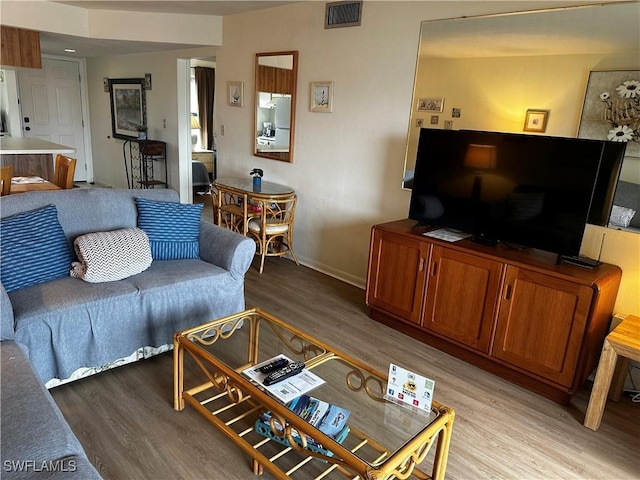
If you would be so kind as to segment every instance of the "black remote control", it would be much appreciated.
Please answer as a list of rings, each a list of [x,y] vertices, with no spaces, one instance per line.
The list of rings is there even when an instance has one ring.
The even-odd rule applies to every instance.
[[[290,363],[287,359],[283,358],[276,360],[260,367],[259,371],[265,374],[272,372],[280,368],[284,367]]]
[[[302,362],[293,362],[282,368],[273,372],[266,377],[263,382],[267,386],[277,383],[301,372],[305,368],[305,364]]]

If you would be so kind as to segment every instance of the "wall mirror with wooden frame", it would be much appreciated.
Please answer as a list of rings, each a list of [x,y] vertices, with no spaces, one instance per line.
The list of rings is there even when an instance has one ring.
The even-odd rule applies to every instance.
[[[487,130],[514,133],[523,133],[526,109],[544,109],[550,111],[546,132],[537,135],[577,137],[590,71],[639,69],[640,54],[638,12],[638,2],[625,2],[493,15],[426,21],[422,22],[408,133],[402,187],[410,190],[414,172],[420,128]],[[631,141],[623,163],[620,179],[628,185],[640,184],[640,159],[638,142]]]
[[[253,136],[255,156],[288,162],[293,162],[293,156],[297,77],[297,69],[298,51],[286,51],[284,52],[260,53],[256,54],[255,63],[255,118]]]

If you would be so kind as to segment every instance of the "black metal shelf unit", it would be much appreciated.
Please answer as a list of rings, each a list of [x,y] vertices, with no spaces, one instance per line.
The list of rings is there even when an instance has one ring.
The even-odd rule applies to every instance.
[[[123,145],[123,153],[128,184],[128,188],[154,188],[158,186],[166,188],[168,184],[166,148],[166,143],[161,141],[135,139],[137,140],[126,140]]]

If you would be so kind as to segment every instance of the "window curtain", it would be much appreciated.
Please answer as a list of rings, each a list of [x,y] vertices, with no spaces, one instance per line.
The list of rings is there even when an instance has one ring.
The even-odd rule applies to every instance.
[[[215,69],[207,67],[195,67],[195,80],[198,99],[199,117],[201,128],[201,148],[208,150],[215,150],[213,130],[213,114],[215,83]]]

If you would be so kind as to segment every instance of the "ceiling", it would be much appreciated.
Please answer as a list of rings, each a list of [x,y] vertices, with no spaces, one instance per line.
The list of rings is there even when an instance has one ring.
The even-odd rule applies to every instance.
[[[136,0],[130,1],[106,0],[60,1],[53,2],[86,9],[151,12],[168,14],[175,13],[195,15],[203,15],[226,16],[252,11],[271,8],[293,3],[300,0],[282,0],[278,1],[264,0],[252,0],[220,1],[214,0],[186,1],[170,1]],[[40,36],[42,53],[54,55],[62,55],[74,57],[97,57],[115,55],[139,53],[150,53],[154,52],[204,46],[197,45],[150,42],[138,42],[102,39],[93,39],[45,32],[41,32]],[[75,49],[77,52],[65,52],[65,49]]]
[[[211,0],[191,1],[170,1],[136,0],[131,1],[109,0],[62,1],[56,0],[53,2],[87,9],[108,10],[149,12],[162,13],[174,13],[200,15],[210,15],[223,16],[263,9],[294,3],[294,0],[271,1],[267,0],[246,0],[224,1]]]

